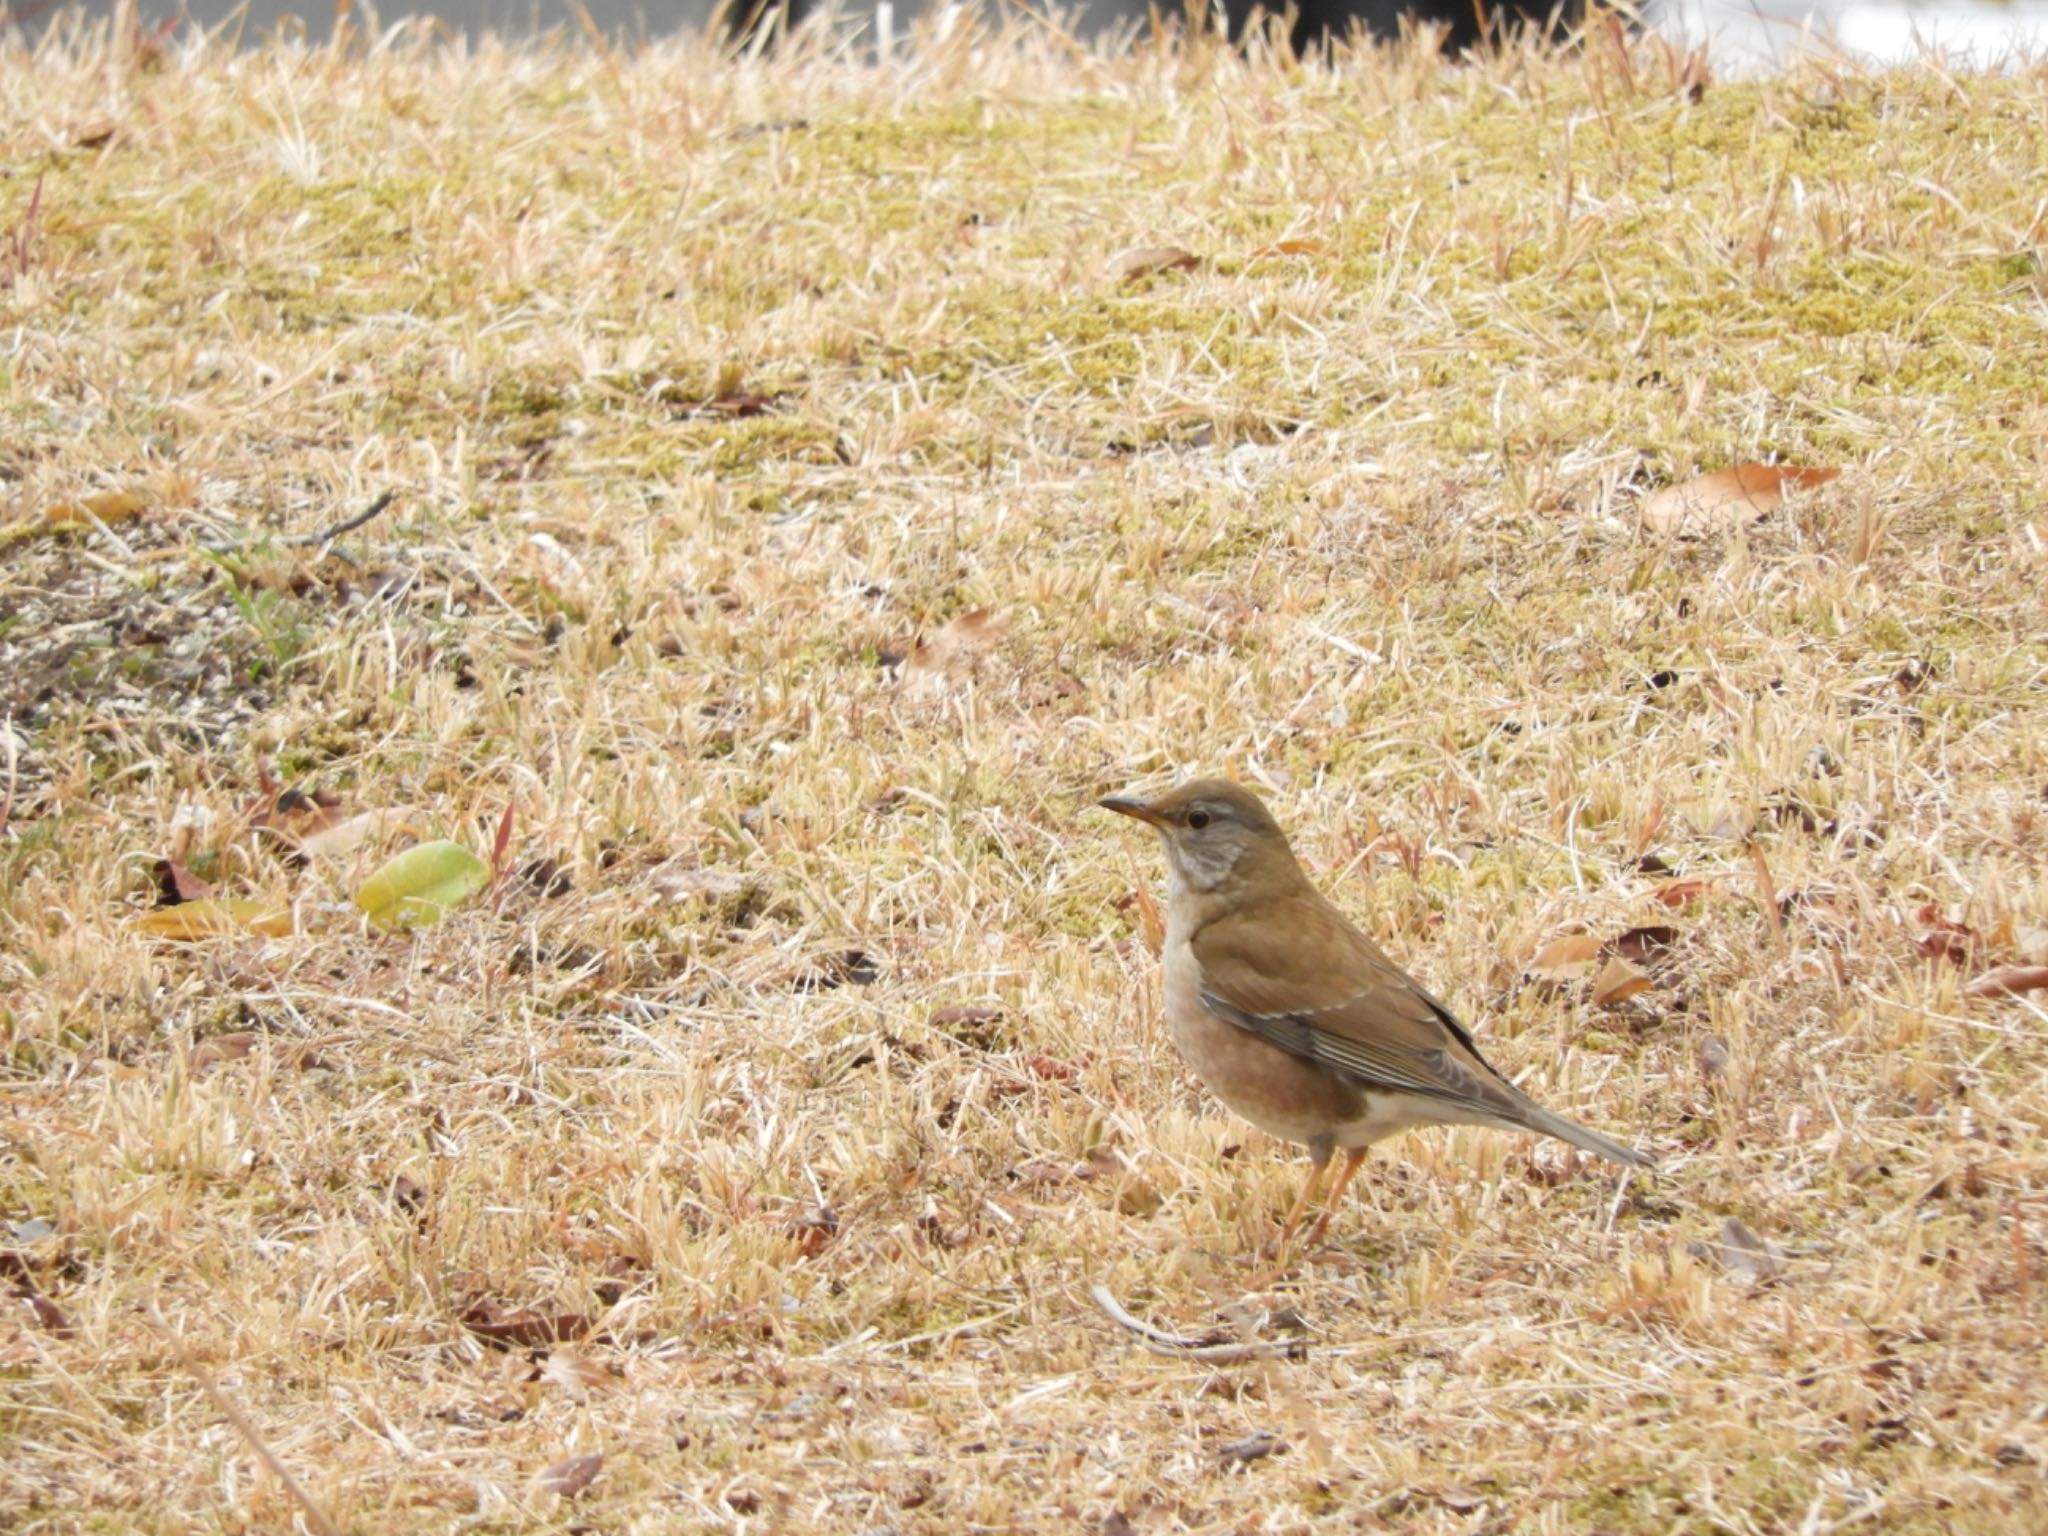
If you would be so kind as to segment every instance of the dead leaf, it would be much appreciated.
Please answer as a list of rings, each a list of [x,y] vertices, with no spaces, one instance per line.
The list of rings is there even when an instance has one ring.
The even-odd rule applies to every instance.
[[[1653,968],[1669,959],[1671,950],[1678,941],[1679,933],[1676,928],[1666,925],[1645,925],[1628,929],[1608,942],[1605,949],[1614,956],[1633,965]]]
[[[1218,1453],[1219,1459],[1223,1465],[1246,1465],[1257,1460],[1287,1452],[1290,1448],[1287,1442],[1273,1434],[1261,1432],[1223,1446]]]
[[[39,1325],[46,1331],[63,1338],[75,1337],[76,1329],[57,1305],[39,1291],[32,1290],[23,1297],[35,1315]]]
[[[218,1063],[242,1060],[251,1055],[257,1037],[251,1032],[234,1032],[210,1037],[199,1042],[191,1051],[187,1059],[188,1071],[198,1072]]]
[[[1651,892],[1651,898],[1660,904],[1673,909],[1684,907],[1706,894],[1711,887],[1711,881],[1699,878],[1683,878],[1661,881]]]
[[[999,1007],[980,1005],[950,1005],[933,1011],[928,1021],[933,1027],[949,1034],[960,1032],[979,1034],[1001,1021],[1003,1014]]]
[[[1838,479],[1841,471],[1835,468],[1812,468],[1744,463],[1657,490],[1642,507],[1643,524],[1656,533],[1699,533],[1758,520],[1776,510],[1783,502],[1786,488],[1807,489]]]
[[[649,876],[649,883],[662,900],[676,905],[698,898],[715,904],[737,896],[747,890],[749,883],[746,877],[734,871],[714,868],[681,868],[664,865]]]
[[[980,656],[996,644],[1009,629],[1009,618],[986,607],[978,607],[963,613],[908,651],[900,671],[905,687],[925,691],[967,680]]]
[[[1141,884],[1135,890],[1135,905],[1138,913],[1141,938],[1150,953],[1156,957],[1163,953],[1165,933],[1165,922],[1157,904],[1147,887]]]
[[[1977,978],[1965,987],[1964,996],[1972,998],[1987,998],[2013,996],[2048,987],[2048,966],[2015,966],[1997,969]]]
[[[544,857],[530,862],[519,871],[520,878],[531,888],[545,898],[557,898],[567,894],[573,889],[573,878],[563,867],[561,861],[554,857]]]
[[[211,883],[193,874],[173,858],[160,858],[155,865],[155,873],[161,895],[167,905],[204,900],[214,894]]]
[[[594,1327],[591,1317],[579,1314],[548,1314],[524,1308],[510,1309],[486,1299],[471,1306],[462,1316],[463,1325],[478,1337],[500,1348],[535,1349],[584,1338]]]
[[[299,832],[289,825],[273,829],[297,843],[298,850],[309,859],[338,860],[373,842],[400,832],[417,832],[405,822],[410,808],[395,807],[368,811],[340,820],[321,820],[317,814],[309,813],[307,829]]]
[[[61,1338],[75,1337],[76,1329],[58,1305],[42,1293],[37,1284],[37,1264],[26,1251],[0,1249],[0,1275],[12,1280],[14,1295],[28,1306],[42,1329]],[[18,1241],[36,1241],[55,1232],[54,1225],[33,1219],[29,1222],[9,1224],[11,1233]]]
[[[43,523],[52,528],[92,527],[96,524],[110,526],[130,519],[143,509],[145,504],[140,497],[126,491],[103,491],[86,495],[73,502],[60,502],[47,507],[43,513]]]
[[[1110,263],[1109,273],[1118,280],[1127,282],[1167,271],[1192,269],[1200,265],[1202,259],[1193,253],[1175,246],[1139,247],[1122,253]]]
[[[1963,964],[1979,949],[1979,939],[1974,929],[1962,922],[1945,917],[1934,904],[1926,904],[1916,912],[1916,921],[1923,929],[1914,939],[1914,948],[1923,958],[1945,960]]]
[[[1739,1219],[1731,1216],[1725,1220],[1718,1243],[1707,1246],[1732,1279],[1753,1287],[1775,1279],[1784,1273],[1787,1267],[1782,1251],[1773,1243],[1757,1234]]]
[[[1046,1082],[1071,1081],[1088,1063],[1088,1058],[1075,1062],[1040,1054],[1028,1057],[1022,1065],[1028,1077]],[[991,1091],[1000,1095],[1012,1095],[1030,1091],[1030,1082],[1018,1079],[1002,1078],[994,1081]]]
[[[244,933],[254,933],[269,937],[284,937],[295,931],[294,915],[289,908],[279,908],[271,904],[239,898],[208,898],[159,908],[136,917],[130,926],[149,937],[186,941]]]
[[[302,853],[302,840],[336,824],[342,817],[340,797],[317,788],[309,792],[290,787],[279,792],[264,767],[262,792],[243,808],[253,830]],[[174,847],[172,854],[176,858],[181,850]]]
[[[603,1363],[573,1346],[565,1345],[552,1350],[539,1369],[540,1380],[568,1392],[580,1400],[596,1389],[613,1381],[613,1374]]]
[[[1539,950],[1526,967],[1528,976],[1541,981],[1562,982],[1580,979],[1589,974],[1603,949],[1603,942],[1594,936],[1580,934],[1556,939]]]
[[[1313,238],[1289,238],[1259,247],[1250,253],[1248,260],[1253,261],[1268,257],[1280,256],[1301,257],[1319,257],[1331,255],[1331,248],[1326,241]]]
[[[1594,981],[1591,1001],[1598,1007],[1616,1006],[1653,987],[1652,978],[1617,954],[1609,960]]]
[[[879,980],[882,973],[880,964],[863,950],[850,949],[822,957],[817,963],[793,977],[789,983],[791,990],[808,993],[830,991],[847,984],[869,986]]]
[[[809,1208],[790,1222],[791,1235],[795,1238],[800,1256],[807,1258],[814,1257],[828,1247],[840,1232],[841,1223],[836,1212],[826,1204]]]
[[[589,1453],[566,1458],[550,1465],[535,1476],[534,1485],[537,1490],[570,1499],[588,1488],[603,1467],[605,1457],[600,1453]]]
[[[1046,1081],[1068,1081],[1074,1079],[1093,1059],[1092,1053],[1083,1053],[1079,1060],[1069,1060],[1041,1054],[1031,1056],[1025,1063],[1026,1070],[1034,1077]]]
[[[702,408],[705,412],[739,418],[750,418],[766,413],[776,402],[779,396],[757,393],[744,392],[723,396],[710,402]]]

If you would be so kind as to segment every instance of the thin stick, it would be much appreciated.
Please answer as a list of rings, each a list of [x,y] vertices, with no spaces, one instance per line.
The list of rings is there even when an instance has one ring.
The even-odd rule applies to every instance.
[[[191,1375],[215,1407],[247,1442],[259,1458],[299,1505],[308,1522],[320,1536],[342,1536],[340,1529],[322,1508],[291,1474],[249,1421],[218,1387],[204,1368],[189,1354],[161,1316],[154,1299],[145,1300],[146,1316],[163,1338],[182,1367]]]
[[[1748,847],[1756,877],[1758,892],[1775,939],[1781,946],[1785,940],[1785,928],[1784,917],[1779,908],[1777,889],[1761,844],[1752,838]]]
[[[362,511],[334,524],[317,534],[298,537],[287,542],[297,546],[311,546],[324,545],[364,526],[385,511],[396,500],[397,492],[388,490],[379,496]]]
[[[6,782],[4,791],[0,791],[0,836],[5,836],[8,830],[17,782],[17,741],[12,728],[12,711],[0,718],[0,748],[4,748],[6,763]]]
[[[1097,1305],[1116,1323],[1134,1335],[1152,1353],[1213,1364],[1226,1364],[1258,1359],[1285,1358],[1300,1351],[1301,1345],[1270,1342],[1209,1343],[1164,1331],[1134,1316],[1100,1282],[1090,1286],[1090,1292]]]

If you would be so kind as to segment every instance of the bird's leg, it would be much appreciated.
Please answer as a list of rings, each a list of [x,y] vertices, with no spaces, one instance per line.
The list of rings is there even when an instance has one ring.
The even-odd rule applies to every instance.
[[[1304,1214],[1311,1205],[1329,1164],[1333,1148],[1327,1140],[1319,1139],[1309,1144],[1311,1166],[1301,1191],[1284,1221],[1275,1249],[1275,1253],[1284,1253],[1287,1249],[1294,1231]]]
[[[1321,1241],[1347,1188],[1368,1156],[1369,1148],[1360,1147],[1347,1150],[1344,1163],[1332,1188],[1325,1208],[1311,1232],[1309,1241],[1313,1244]]]

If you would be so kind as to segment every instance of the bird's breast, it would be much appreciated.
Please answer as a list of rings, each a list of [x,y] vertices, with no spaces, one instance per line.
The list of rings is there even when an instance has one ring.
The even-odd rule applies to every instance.
[[[1317,1064],[1303,1060],[1214,1015],[1202,1001],[1203,973],[1189,943],[1170,929],[1162,958],[1165,1014],[1168,1033],[1181,1056],[1209,1090],[1230,1109],[1275,1137],[1304,1144],[1330,1139],[1338,1145],[1363,1145],[1348,1138],[1349,1129],[1377,1119],[1364,1093]]]

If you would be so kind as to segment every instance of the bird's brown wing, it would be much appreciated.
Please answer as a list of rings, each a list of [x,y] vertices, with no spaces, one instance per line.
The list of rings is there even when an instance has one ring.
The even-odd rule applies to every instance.
[[[1316,1063],[1363,1088],[1403,1091],[1446,1101],[1481,1116],[1526,1125],[1535,1106],[1485,1061],[1457,1018],[1318,895],[1309,892],[1258,912],[1255,921],[1231,914],[1200,928],[1191,941],[1203,978],[1202,1002],[1213,1014],[1300,1058]]]

